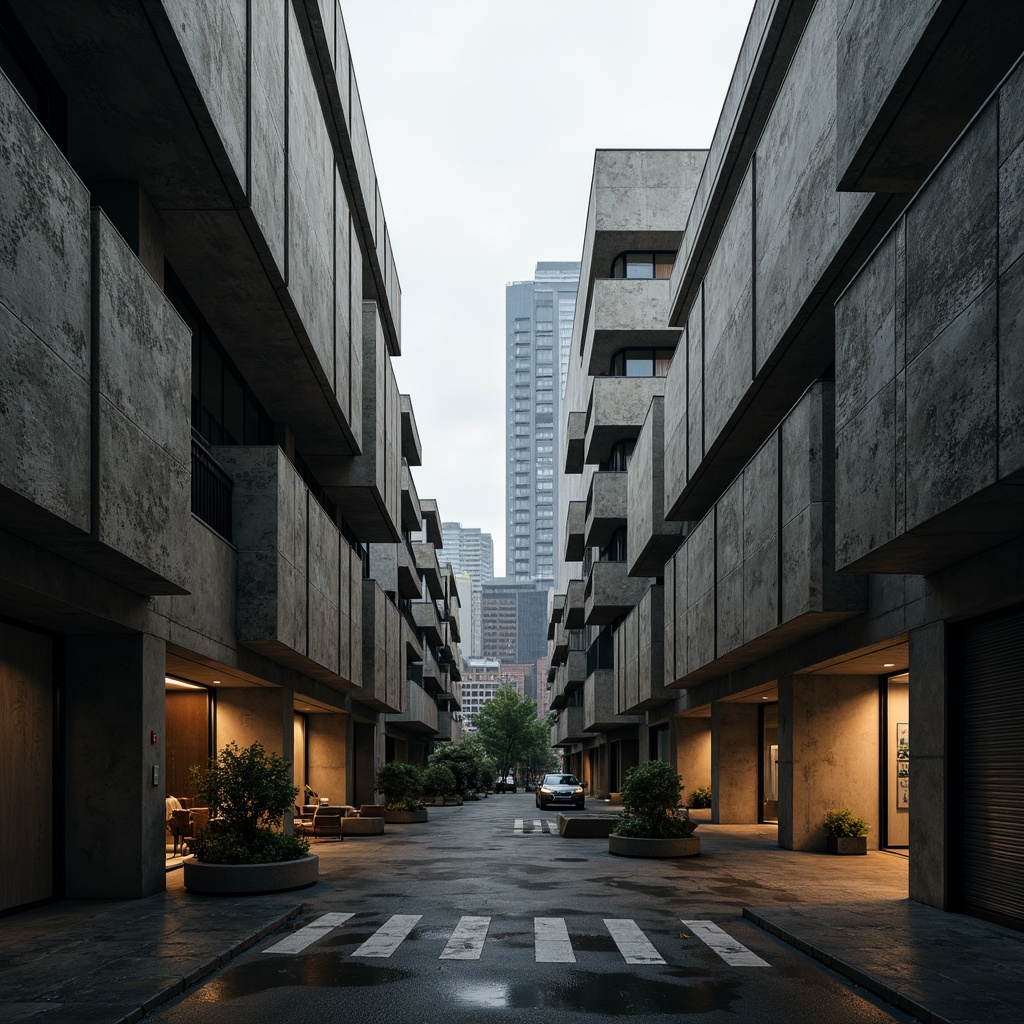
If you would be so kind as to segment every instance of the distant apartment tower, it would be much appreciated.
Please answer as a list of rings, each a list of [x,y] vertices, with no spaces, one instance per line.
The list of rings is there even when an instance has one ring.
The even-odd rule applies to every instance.
[[[557,428],[560,402],[565,387],[580,267],[579,262],[538,262],[533,281],[514,282],[506,286],[506,576],[511,579],[537,581],[551,587],[554,577],[555,510],[557,506],[557,477],[554,460],[559,447]]]
[[[469,639],[469,657],[481,657],[481,642],[480,629],[481,615],[480,604],[482,583],[494,577],[493,539],[489,533],[483,532],[477,527],[464,527],[458,522],[444,522],[442,526],[444,546],[438,554],[440,563],[450,562],[454,572],[467,574],[472,579],[471,630],[464,630],[464,637]]]
[[[501,687],[510,685],[515,687],[519,694],[523,696],[528,666],[515,665],[511,666],[504,665],[496,659],[472,658],[466,660],[462,678],[463,705],[462,709],[464,729],[470,732],[474,731],[473,719],[483,705],[492,698]]]
[[[527,581],[496,579],[483,584],[481,607],[481,629],[482,657],[499,660],[504,667],[512,664],[536,666],[538,660],[547,656],[547,613],[548,591],[547,586]],[[537,696],[535,667],[527,684],[526,694],[533,698]]]

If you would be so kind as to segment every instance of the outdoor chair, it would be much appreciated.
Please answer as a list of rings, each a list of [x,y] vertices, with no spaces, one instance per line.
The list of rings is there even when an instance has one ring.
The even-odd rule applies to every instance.
[[[337,806],[319,806],[315,811],[310,828],[311,834],[315,837],[334,837],[340,840],[343,838],[341,821],[343,814],[342,808]]]

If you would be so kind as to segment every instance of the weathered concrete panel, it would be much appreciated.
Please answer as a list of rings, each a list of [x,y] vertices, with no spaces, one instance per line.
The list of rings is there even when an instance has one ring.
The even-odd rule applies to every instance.
[[[335,385],[333,306],[333,184],[332,151],[308,61],[293,11],[290,7],[288,92],[289,114],[288,164],[288,287],[319,364],[315,371],[333,392]]]
[[[758,369],[763,366],[807,299],[809,282],[817,282],[837,251],[839,204],[835,186],[836,13],[834,1],[816,4],[758,145],[756,193],[756,349]]]
[[[247,6],[246,0],[226,0],[216,3],[195,3],[190,0],[164,0],[164,7],[197,83],[211,118],[228,156],[237,179],[244,185],[246,174]]]
[[[1018,259],[1000,279],[999,292],[999,359],[997,372],[1000,388],[998,434],[999,472],[1002,479],[1024,470],[1024,348],[1019,341],[1024,335],[1024,260]]]
[[[88,192],[5,77],[0,75],[0,194],[0,353],[5,369],[0,382],[0,491],[7,490],[82,530],[89,530],[90,228]]]
[[[907,479],[906,523],[908,530],[973,495],[997,480],[996,447],[997,386],[996,289],[991,287],[958,316],[907,368],[907,446],[905,468]]]
[[[353,384],[352,373],[353,347],[361,345],[361,329],[353,332],[350,266],[350,252],[352,244],[352,220],[346,194],[337,169],[333,172],[335,209],[334,214],[334,370],[335,374],[334,389],[338,404],[346,420],[352,425],[352,396]]]
[[[997,110],[993,103],[972,127],[969,137],[954,149],[906,214],[907,359],[908,363],[986,289],[994,283],[996,274],[997,236]]]
[[[344,543],[337,528],[317,502],[309,501],[308,583],[309,618],[308,627],[308,657],[334,674],[340,674],[339,657],[339,608],[338,604],[340,547]]]
[[[97,210],[93,214],[93,297],[96,327],[93,343],[97,350],[98,454],[96,488],[97,521],[92,525],[95,538],[165,580],[174,588],[188,588],[192,574],[185,544],[190,508],[191,448],[189,425],[191,334],[181,318],[105,216]]]
[[[277,4],[256,3],[251,5],[252,26],[250,64],[251,87],[250,112],[252,143],[250,157],[250,204],[283,281],[286,273],[285,238],[285,214],[287,207],[285,184],[286,145],[285,140],[285,22],[286,12]]]

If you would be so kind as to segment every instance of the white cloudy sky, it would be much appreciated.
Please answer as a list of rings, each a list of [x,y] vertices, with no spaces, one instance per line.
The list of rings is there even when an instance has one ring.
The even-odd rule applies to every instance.
[[[420,496],[437,498],[442,518],[480,527],[494,535],[496,575],[504,572],[504,295],[507,282],[532,278],[536,261],[580,259],[594,154],[596,148],[702,148],[709,145],[754,0],[341,0],[403,294],[403,357],[394,361],[400,389],[412,395],[425,461],[415,475]]]

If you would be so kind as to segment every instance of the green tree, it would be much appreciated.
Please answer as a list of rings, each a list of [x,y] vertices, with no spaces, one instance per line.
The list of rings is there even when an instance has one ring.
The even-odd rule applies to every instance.
[[[550,740],[550,722],[546,719],[538,720],[536,701],[520,696],[513,686],[504,686],[497,691],[492,699],[486,702],[474,716],[473,724],[477,731],[477,736],[487,754],[496,764],[498,778],[512,774],[514,768],[522,764],[537,766],[546,764],[551,757]]]
[[[457,742],[439,745],[428,758],[428,766],[440,765],[448,768],[455,777],[455,792],[465,796],[471,795],[479,789],[482,765],[487,759],[481,744],[473,737],[468,736]],[[494,781],[492,775],[488,782]]]

